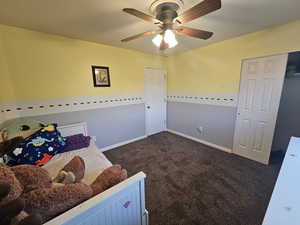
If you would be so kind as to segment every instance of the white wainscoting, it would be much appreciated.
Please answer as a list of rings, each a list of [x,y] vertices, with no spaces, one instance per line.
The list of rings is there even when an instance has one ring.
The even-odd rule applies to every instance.
[[[131,94],[133,95],[109,96],[97,96],[87,97],[65,98],[58,99],[36,100],[28,101],[6,102],[2,102],[1,113],[0,118],[10,119],[14,118],[30,116],[35,116],[51,114],[78,111],[95,109],[100,108],[114,107],[119,106],[136,104],[140,104],[144,103],[144,94]]]
[[[170,102],[181,102],[186,103],[201,104],[216,105],[233,107],[237,107],[238,101],[238,94],[198,94],[178,93],[169,93],[167,97],[167,101]]]

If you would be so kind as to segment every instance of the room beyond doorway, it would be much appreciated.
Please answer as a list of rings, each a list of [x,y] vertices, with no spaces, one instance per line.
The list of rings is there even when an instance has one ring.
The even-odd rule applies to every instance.
[[[300,137],[300,52],[294,52],[289,54],[286,73],[283,87],[276,125],[275,131],[272,148],[272,152],[276,152],[280,151],[285,153],[291,137],[294,136]]]

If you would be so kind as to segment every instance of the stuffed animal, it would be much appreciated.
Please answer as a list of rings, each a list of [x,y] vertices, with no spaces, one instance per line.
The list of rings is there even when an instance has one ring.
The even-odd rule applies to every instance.
[[[2,139],[7,140],[9,140],[13,138],[18,136],[22,136],[24,139],[28,137],[43,127],[44,127],[44,125],[37,121],[28,119],[13,119],[15,120],[10,120],[5,122],[5,123],[1,126],[5,128],[2,131]]]
[[[18,199],[23,192],[22,186],[21,185],[19,181],[15,176],[13,171],[7,166],[4,164],[0,163],[0,183],[10,185],[10,190],[8,194],[1,200],[0,206],[12,201]]]
[[[104,170],[95,180],[91,185],[91,187],[93,190],[93,196],[94,196],[104,191],[117,184],[126,179],[127,179],[127,170],[122,168],[120,165],[114,165]]]
[[[91,187],[85,184],[70,184],[57,187],[52,187],[52,181],[47,171],[42,168],[30,165],[24,165],[9,167],[4,164],[0,164],[0,183],[5,183],[11,186],[9,193],[4,197],[0,203],[0,207],[20,198],[25,204],[24,211],[17,217],[27,217],[27,213],[31,215],[39,214],[43,223],[57,215],[68,210],[91,197],[93,193]]]
[[[42,221],[43,223],[64,212],[86,200],[106,190],[124,180],[127,178],[127,171],[119,165],[114,165],[104,170],[95,180],[90,186],[82,183],[69,184],[57,186],[53,185],[51,178],[45,169],[31,165],[22,165],[9,167],[4,164],[0,163],[0,183],[5,183],[10,185],[10,190],[3,198],[0,203],[0,207],[4,205],[6,209],[10,210],[10,208],[6,206],[17,199],[19,214],[14,212],[14,217],[11,224],[25,225],[27,221]],[[76,155],[62,170],[60,170],[73,175],[73,182],[80,182],[84,176],[85,166],[83,159]],[[25,205],[23,210],[22,200]],[[2,214],[0,209],[0,220]],[[32,222],[31,225],[36,225]],[[7,218],[11,219],[12,216]],[[15,203],[13,202],[13,208]]]
[[[85,165],[84,161],[81,157],[77,156],[75,156],[71,161],[62,168],[57,176],[54,180],[54,182],[58,183],[69,184],[76,183],[80,183],[84,176],[85,172]]]
[[[13,184],[14,182],[14,186],[8,183],[0,183],[0,224],[7,225],[11,224],[12,225],[38,225],[42,224],[40,216],[36,214],[28,215],[24,210],[24,202],[19,198],[21,191],[20,187],[17,181],[13,176],[13,173],[9,169],[4,167],[1,165],[1,175],[7,175],[8,179],[7,181]]]
[[[93,192],[91,188],[85,184],[77,183],[75,184],[68,184],[63,186],[52,188],[45,188],[37,189],[22,195],[22,200],[24,200],[25,206],[25,211],[31,214],[40,214],[42,217],[42,221],[45,222],[54,217],[70,209],[88,199],[92,197]]]
[[[49,174],[46,170],[37,166],[29,165],[19,165],[11,167],[11,169],[14,173],[15,176],[20,183],[23,189],[23,193],[26,193],[32,190],[34,190],[40,188],[51,188],[52,186],[52,179]]]
[[[11,186],[9,184],[5,183],[1,183],[0,186],[0,204],[1,202],[0,211],[0,224],[10,224],[12,219],[18,215],[23,210],[24,206],[23,202],[19,200],[13,199],[15,200],[5,200],[5,203],[3,203],[3,200],[8,198],[8,196],[11,190]]]
[[[20,137],[16,137],[6,141],[1,142],[0,145],[0,157],[2,157],[7,154],[14,150],[20,143],[24,140],[23,137],[19,136]]]

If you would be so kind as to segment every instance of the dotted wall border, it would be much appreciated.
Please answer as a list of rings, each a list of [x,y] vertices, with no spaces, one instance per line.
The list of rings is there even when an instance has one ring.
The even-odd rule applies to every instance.
[[[50,114],[68,112],[94,109],[101,108],[114,107],[118,106],[136,104],[140,104],[144,103],[144,98],[141,96],[119,96],[115,97],[89,97],[75,98],[56,100],[52,100],[25,102],[18,102],[2,103],[0,112],[4,114],[5,118],[27,116],[32,116]]]
[[[179,94],[172,94],[167,96],[167,100],[170,102],[184,102],[198,104],[220,105],[225,106],[229,106],[236,107],[237,105],[237,94],[236,96],[232,95],[219,95],[215,94],[209,95],[197,95]]]

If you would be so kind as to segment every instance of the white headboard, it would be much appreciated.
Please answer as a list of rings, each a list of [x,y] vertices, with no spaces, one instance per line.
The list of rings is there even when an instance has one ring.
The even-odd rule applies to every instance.
[[[85,122],[81,122],[79,123],[72,124],[61,126],[59,126],[58,129],[63,137],[79,134],[84,134],[82,135],[88,136],[87,127],[87,123]]]

